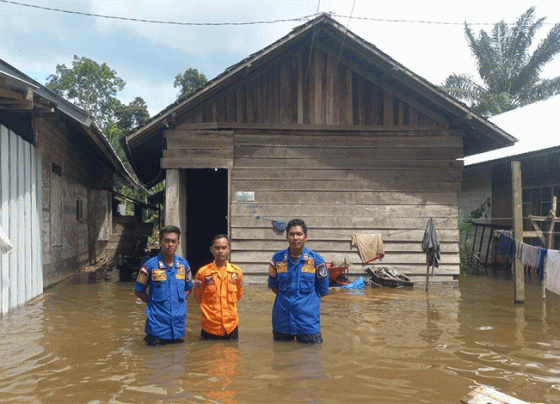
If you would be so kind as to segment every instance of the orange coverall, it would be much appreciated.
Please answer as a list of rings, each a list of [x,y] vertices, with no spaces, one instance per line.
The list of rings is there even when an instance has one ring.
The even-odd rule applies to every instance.
[[[226,268],[217,268],[215,261],[199,269],[195,276],[194,283],[194,299],[200,304],[201,314],[201,325],[203,330],[209,333],[222,336],[233,331],[238,326],[239,320],[237,309],[237,301],[242,297],[242,272],[240,268],[226,261]]]

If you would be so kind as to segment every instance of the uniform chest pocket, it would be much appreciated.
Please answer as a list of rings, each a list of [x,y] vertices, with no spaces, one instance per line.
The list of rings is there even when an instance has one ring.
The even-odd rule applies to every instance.
[[[288,274],[278,274],[277,277],[278,277],[279,289],[282,292],[287,292],[290,288],[291,279],[290,278]]]
[[[185,300],[185,281],[183,280],[179,280],[179,278],[176,282],[177,298],[180,300]]]
[[[155,301],[159,301],[158,302],[167,300],[166,292],[168,289],[166,282],[153,282],[150,287],[150,293],[153,297],[151,298]]]
[[[211,283],[207,283],[205,284],[202,292],[203,298],[206,302],[213,303],[216,299],[217,291],[217,287],[215,283],[213,282]]]
[[[231,302],[235,303],[237,300],[237,284],[235,283],[228,283],[228,300]]]
[[[300,284],[300,291],[305,294],[311,293],[315,288],[315,277],[313,276],[302,276],[302,278]]]

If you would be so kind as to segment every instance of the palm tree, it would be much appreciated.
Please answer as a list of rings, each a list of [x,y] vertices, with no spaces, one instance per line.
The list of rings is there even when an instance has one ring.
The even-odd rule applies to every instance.
[[[511,28],[503,21],[494,25],[491,35],[481,30],[477,39],[470,26],[465,23],[465,33],[471,50],[476,60],[477,67],[482,83],[477,82],[470,76],[465,74],[448,76],[440,88],[469,105],[474,111],[486,116],[498,114],[560,93],[560,76],[550,79],[541,79],[539,76],[544,65],[551,61],[556,54],[560,53],[560,23],[556,23],[531,55],[529,51],[534,37],[538,29],[542,27],[545,17],[535,21],[535,8],[531,7],[521,16]]]

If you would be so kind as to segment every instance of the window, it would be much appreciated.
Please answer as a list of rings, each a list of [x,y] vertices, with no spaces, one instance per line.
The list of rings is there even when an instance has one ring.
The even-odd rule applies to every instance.
[[[76,202],[76,219],[78,222],[82,222],[83,220],[83,200],[81,199],[77,199]]]

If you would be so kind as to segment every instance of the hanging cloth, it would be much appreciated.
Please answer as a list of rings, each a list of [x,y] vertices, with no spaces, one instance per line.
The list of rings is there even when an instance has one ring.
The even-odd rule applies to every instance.
[[[383,258],[385,254],[384,249],[383,242],[381,234],[353,234],[352,239],[352,246],[357,246],[363,263],[369,263],[375,260]]]
[[[438,237],[432,217],[428,221],[425,232],[423,238],[422,246],[422,250],[426,253],[426,259],[429,266],[435,267],[439,267],[440,253],[440,246]]]
[[[560,251],[556,250],[548,250],[547,255],[545,267],[546,275],[546,279],[545,288],[554,293],[560,295]]]

